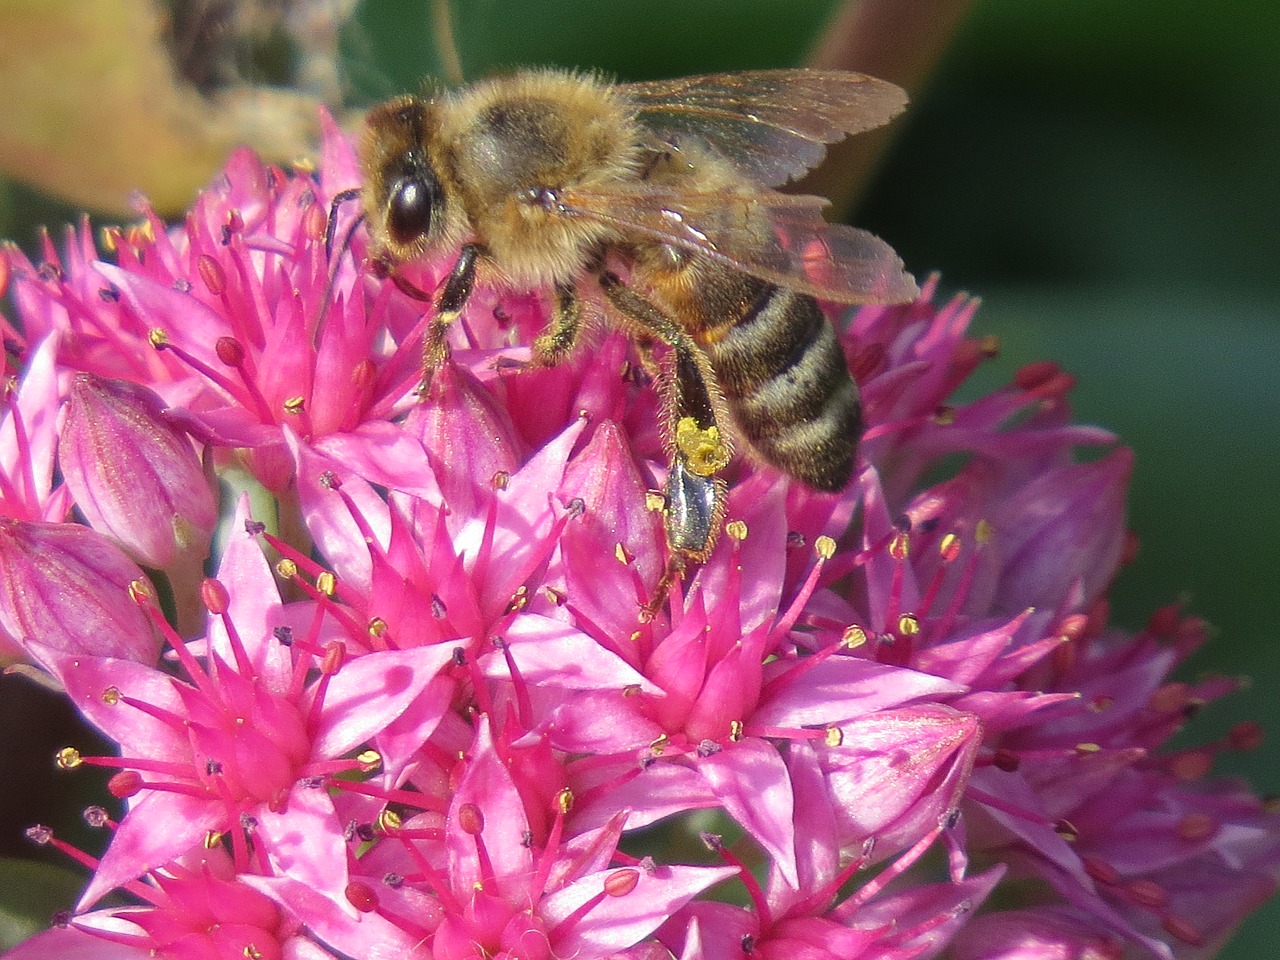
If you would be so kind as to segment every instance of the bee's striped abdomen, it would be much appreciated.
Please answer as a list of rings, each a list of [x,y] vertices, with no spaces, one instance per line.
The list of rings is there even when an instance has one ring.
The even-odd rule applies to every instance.
[[[851,478],[861,425],[859,397],[834,331],[813,297],[754,279],[754,300],[740,320],[706,348],[727,400],[745,438],[764,459],[815,488],[831,492],[843,488]]]

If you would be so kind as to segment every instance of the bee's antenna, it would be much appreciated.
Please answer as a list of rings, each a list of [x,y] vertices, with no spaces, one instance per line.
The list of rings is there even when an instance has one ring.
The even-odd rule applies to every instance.
[[[331,202],[325,235],[325,249],[326,259],[332,259],[333,249],[333,243],[336,233],[338,211],[341,205],[359,198],[361,192],[359,188],[350,188],[336,193]],[[348,249],[353,232],[365,218],[363,212],[355,221],[345,237],[339,256]]]
[[[354,233],[365,220],[365,216],[363,212],[357,217],[344,235],[335,259],[334,254],[334,241],[336,234],[338,209],[344,204],[360,197],[361,192],[359,188],[352,188],[338,192],[332,199],[325,231],[325,255],[328,266],[328,275],[316,328],[323,326],[330,308],[338,273],[338,262],[350,247]]]

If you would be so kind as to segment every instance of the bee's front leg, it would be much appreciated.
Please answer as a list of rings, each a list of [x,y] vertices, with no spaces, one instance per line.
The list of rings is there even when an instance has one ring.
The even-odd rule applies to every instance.
[[[480,245],[472,243],[464,245],[434,304],[434,312],[424,337],[423,352],[423,391],[429,386],[432,374],[449,358],[449,348],[446,339],[448,329],[460,315],[474,288],[477,263],[485,251]]]

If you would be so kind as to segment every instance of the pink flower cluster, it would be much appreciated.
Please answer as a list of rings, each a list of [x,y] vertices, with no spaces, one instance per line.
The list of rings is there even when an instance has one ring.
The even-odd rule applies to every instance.
[[[859,309],[841,333],[868,420],[856,479],[842,495],[817,494],[769,468],[733,465],[726,532],[709,561],[680,580],[656,617],[644,612],[667,561],[661,518],[651,507],[664,470],[655,393],[622,334],[601,330],[591,348],[560,368],[529,369],[520,364],[547,311],[541,297],[478,290],[453,333],[453,359],[417,397],[423,306],[366,268],[356,214],[340,207],[336,249],[325,249],[331,197],[358,180],[349,143],[330,127],[319,176],[270,168],[243,151],[173,229],[145,210],[142,224],[107,235],[114,262],[102,259],[85,224],[34,263],[10,246],[0,262],[20,323],[5,332],[23,363],[0,420],[0,644],[5,659],[60,686],[120,755],[58,754],[61,767],[108,766],[122,818],[95,806],[86,815],[113,835],[100,862],[61,842],[53,825],[29,831],[93,869],[81,903],[9,957],[197,958],[742,959],[1204,957],[1273,891],[1280,862],[1280,820],[1242,785],[1208,776],[1214,750],[1256,744],[1252,727],[1211,748],[1164,749],[1195,706],[1232,691],[1233,681],[1175,682],[1169,674],[1205,637],[1202,623],[1170,607],[1134,635],[1107,625],[1106,590],[1131,547],[1124,508],[1132,455],[1104,431],[1071,423],[1068,375],[1049,363],[1020,369],[1009,386],[964,404],[950,398],[996,345],[966,335],[975,304],[962,299]],[[445,264],[422,264],[408,278],[430,291]],[[97,906],[119,889],[133,906]]]

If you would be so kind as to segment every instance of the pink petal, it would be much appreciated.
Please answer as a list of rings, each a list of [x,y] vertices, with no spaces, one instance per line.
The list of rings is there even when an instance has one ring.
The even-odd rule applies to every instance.
[[[699,893],[718,882],[736,875],[736,868],[722,868],[675,866],[658,866],[650,870],[637,868],[639,882],[629,893],[618,897],[608,896],[592,908],[562,936],[553,926],[566,919],[583,904],[600,893],[612,870],[589,875],[544,898],[538,910],[553,928],[550,933],[553,951],[557,956],[570,957],[577,955],[599,956],[631,946],[650,934],[672,914]]]
[[[276,813],[266,805],[259,806],[253,814],[259,823],[253,835],[260,841],[276,871],[299,882],[336,903],[354,917],[355,909],[346,901],[345,892],[349,879],[347,867],[347,851],[342,824],[338,820],[331,799],[323,787],[315,788],[299,782],[291,790],[284,810]]]
[[[775,866],[792,886],[798,885],[794,840],[793,797],[789,772],[777,750],[767,742],[751,738],[737,743],[730,743],[719,751],[698,760],[697,768],[725,809],[775,860]]]
[[[336,758],[368,740],[398,717],[414,702],[451,658],[452,650],[446,644],[400,651],[377,651],[347,660],[329,682],[322,711],[312,739],[312,757]]]
[[[85,910],[114,889],[187,853],[201,844],[209,831],[231,827],[226,821],[226,808],[217,801],[168,792],[147,792],[131,807],[112,837],[111,843],[76,908]]]

